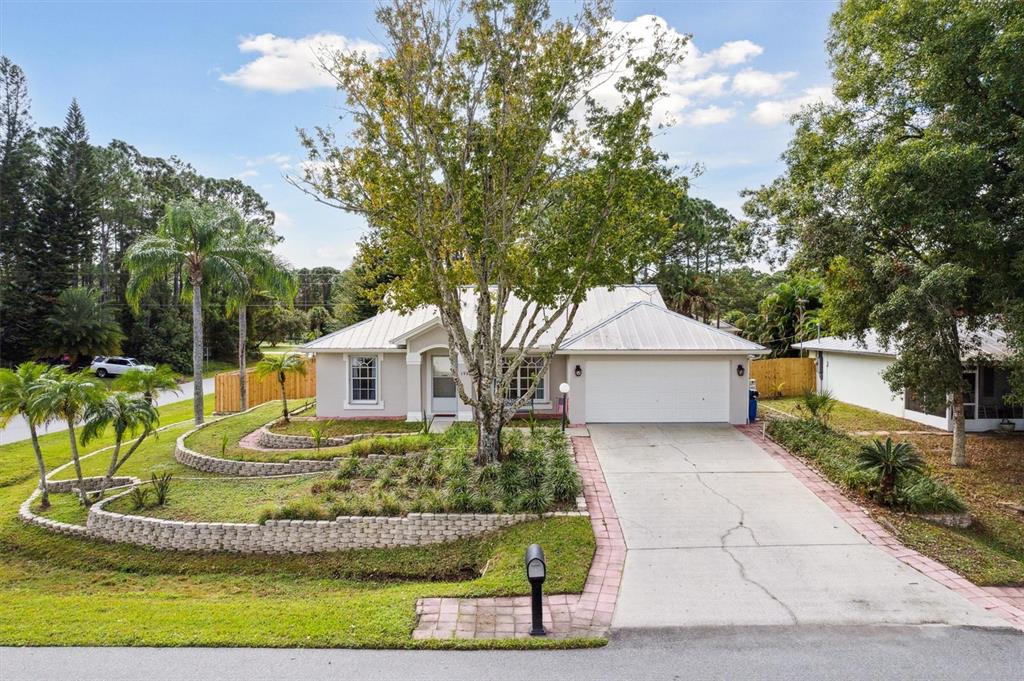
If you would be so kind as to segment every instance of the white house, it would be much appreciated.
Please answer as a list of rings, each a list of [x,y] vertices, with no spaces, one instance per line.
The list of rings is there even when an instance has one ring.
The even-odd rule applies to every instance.
[[[531,407],[538,414],[560,414],[563,406],[559,385],[569,383],[568,416],[572,422],[711,422],[746,423],[748,410],[748,358],[769,352],[764,347],[668,310],[655,285],[631,285],[591,290],[577,312],[572,328],[546,368],[540,356],[523,364],[508,397],[520,396],[538,370],[545,372]],[[426,416],[453,416],[460,420],[472,420],[472,409],[458,398],[452,373],[458,370],[468,386],[470,377],[462,366],[451,367],[447,337],[435,308],[424,306],[406,315],[388,311],[310,342],[302,348],[317,357],[317,414],[323,417],[386,417],[419,420]],[[463,298],[464,320],[468,325],[474,318],[475,297],[467,291]],[[546,352],[559,329],[557,324],[539,340],[537,352]],[[514,321],[522,303],[512,299],[505,312]]]
[[[816,361],[818,390],[828,390],[838,400],[872,409],[947,430],[953,430],[949,407],[929,413],[909,392],[894,394],[880,374],[894,362],[897,355],[894,349],[881,343],[873,332],[868,332],[863,343],[853,338],[827,337],[795,344],[794,348],[806,350]],[[1002,397],[1009,392],[1009,371],[999,365],[1011,356],[1004,331],[997,330],[980,333],[977,355],[964,359],[972,368],[963,375],[972,388],[965,396],[966,430],[971,431],[993,430],[1004,419],[1013,420],[1018,430],[1024,428],[1024,414],[1021,407],[1005,405]],[[976,357],[982,357],[985,361],[976,361]]]

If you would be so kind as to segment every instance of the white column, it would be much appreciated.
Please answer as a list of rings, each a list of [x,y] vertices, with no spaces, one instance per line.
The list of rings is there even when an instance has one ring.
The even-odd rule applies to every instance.
[[[407,392],[407,421],[419,421],[423,419],[421,375],[421,366],[422,356],[417,353],[408,353],[406,356],[407,374],[406,378]]]
[[[456,420],[461,421],[473,421],[473,409],[471,405],[466,404],[462,401],[461,397],[457,395],[457,409]],[[470,381],[470,376],[466,363],[460,353],[458,357],[458,362],[457,369],[459,373],[459,377],[468,392],[472,393],[472,387]]]

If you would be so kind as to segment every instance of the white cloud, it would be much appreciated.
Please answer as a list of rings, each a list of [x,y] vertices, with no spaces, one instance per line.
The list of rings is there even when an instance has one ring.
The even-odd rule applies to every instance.
[[[732,90],[740,94],[756,96],[768,96],[776,94],[782,91],[785,81],[798,75],[795,71],[789,71],[772,73],[751,69],[744,69],[736,74],[733,78]]]
[[[725,122],[733,118],[735,114],[735,110],[731,108],[726,108],[713,105],[707,107],[695,110],[684,116],[683,121],[686,124],[692,126],[702,126],[718,124]]]
[[[791,116],[796,113],[805,105],[810,105],[820,102],[833,103],[835,99],[830,87],[820,86],[806,89],[802,95],[788,99],[763,101],[758,103],[750,116],[753,121],[763,126],[774,126],[788,121]]]
[[[322,50],[361,51],[372,57],[378,56],[381,52],[381,46],[371,42],[330,33],[319,33],[296,39],[267,34],[245,37],[239,44],[239,50],[248,53],[255,53],[259,56],[232,73],[220,76],[220,80],[249,89],[283,93],[320,87],[334,87],[336,83],[333,78],[322,69],[316,61],[318,55]]]
[[[729,76],[714,70],[736,66],[764,52],[762,47],[748,40],[729,41],[708,52],[702,52],[692,41],[685,44],[682,62],[668,66],[664,87],[666,94],[655,106],[652,125],[669,125],[680,122],[703,125],[726,119],[728,109],[710,107],[689,114],[688,110],[694,98],[713,98],[723,96]],[[670,40],[682,40],[685,36],[669,25],[665,19],[656,15],[644,15],[627,22],[616,20],[611,21],[608,26],[611,32],[637,41],[636,50],[641,54],[650,51],[655,35],[663,34]],[[615,106],[620,100],[614,84],[616,79],[613,75],[605,79],[592,93],[597,101],[608,106]]]
[[[242,180],[253,177],[258,176],[259,172],[253,169],[248,169],[235,175],[236,178]]]

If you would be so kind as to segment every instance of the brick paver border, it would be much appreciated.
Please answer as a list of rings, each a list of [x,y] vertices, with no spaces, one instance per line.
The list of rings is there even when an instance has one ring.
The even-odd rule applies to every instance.
[[[581,594],[564,594],[544,596],[544,624],[550,638],[584,637],[589,638],[605,636],[609,630],[621,580],[626,550],[623,533],[606,482],[590,437],[574,436],[572,442],[595,538],[596,548],[588,576]],[[486,598],[421,598],[416,603],[417,623],[412,635],[414,639],[491,639],[528,637],[531,624],[530,600],[528,596]]]
[[[761,424],[750,424],[735,427],[781,464],[871,544],[876,546],[897,559],[1005,620],[1019,630],[1024,631],[1024,589],[1013,587],[979,587],[943,564],[903,545],[895,536],[870,517],[862,507],[851,500],[808,464],[765,435]]]

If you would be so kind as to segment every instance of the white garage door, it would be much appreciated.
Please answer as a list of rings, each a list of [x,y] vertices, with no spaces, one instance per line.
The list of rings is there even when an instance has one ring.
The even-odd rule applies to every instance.
[[[729,422],[729,362],[725,360],[700,361],[676,359],[647,359],[628,361],[601,360],[587,362],[585,411],[587,422]]]

